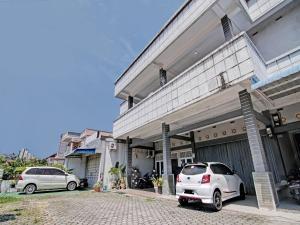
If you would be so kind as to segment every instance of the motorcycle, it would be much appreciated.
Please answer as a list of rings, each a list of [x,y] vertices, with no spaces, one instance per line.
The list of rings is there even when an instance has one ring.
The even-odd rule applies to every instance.
[[[300,203],[300,168],[296,169],[298,170],[293,170],[291,171],[289,177],[288,175],[289,186],[289,190],[292,197],[294,199],[299,203]]]
[[[138,187],[140,176],[140,174],[139,169],[135,168],[132,168],[131,175],[131,184],[132,188],[137,189],[135,188],[139,188]]]
[[[143,177],[139,178],[138,182],[138,186],[137,186],[139,189],[152,188],[153,186],[150,174],[148,173],[146,173]]]

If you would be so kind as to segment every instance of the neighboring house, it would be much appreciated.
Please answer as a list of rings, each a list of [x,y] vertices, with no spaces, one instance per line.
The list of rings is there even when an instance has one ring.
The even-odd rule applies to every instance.
[[[30,153],[28,149],[24,148],[20,150],[18,156],[18,158],[24,161],[29,161],[27,160],[35,159],[35,157]]]
[[[118,161],[119,166],[120,165],[125,163],[125,153],[124,148],[125,144],[118,143],[112,138],[112,134],[109,132],[101,131],[90,129],[85,129],[82,133],[68,132],[61,136],[59,153],[64,155],[65,160],[64,165],[76,175],[80,178],[86,178],[88,181],[89,187],[91,187],[99,180],[103,180],[103,183],[106,189],[110,189],[110,176],[108,172],[110,168],[115,166]]]
[[[234,168],[244,181],[248,192],[257,195],[259,207],[275,209],[278,204],[277,190],[281,181],[285,180],[289,170],[300,166],[300,28],[299,23],[300,1],[284,0],[187,0],[141,53],[115,82],[115,96],[124,101],[120,106],[120,114],[113,124],[113,138],[127,140],[128,147],[126,152],[128,181],[131,177],[131,166],[138,166],[140,170],[148,171],[154,166],[164,178],[163,194],[174,194],[175,177],[179,166],[183,163],[194,161],[220,161]],[[153,161],[151,153],[155,154]],[[146,162],[140,163],[140,158]]]
[[[58,153],[54,153],[56,154],[51,155],[46,158],[47,162],[47,163],[49,166],[55,164],[60,164],[64,165],[64,159],[65,161],[64,157],[59,157]]]

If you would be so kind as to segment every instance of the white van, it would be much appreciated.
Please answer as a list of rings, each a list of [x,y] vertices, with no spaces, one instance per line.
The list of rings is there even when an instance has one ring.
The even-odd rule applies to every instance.
[[[19,192],[24,192],[27,194],[31,194],[36,191],[45,190],[62,189],[66,189],[72,191],[78,187],[80,183],[79,179],[74,175],[66,173],[64,171],[54,167],[28,167],[19,177],[16,187]]]

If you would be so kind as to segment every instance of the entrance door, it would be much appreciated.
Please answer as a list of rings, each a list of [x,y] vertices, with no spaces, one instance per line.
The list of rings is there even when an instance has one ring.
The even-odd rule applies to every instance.
[[[97,155],[88,156],[87,160],[86,169],[86,179],[87,177],[89,187],[91,187],[97,182],[99,174],[100,159],[100,155],[99,154],[95,154]]]

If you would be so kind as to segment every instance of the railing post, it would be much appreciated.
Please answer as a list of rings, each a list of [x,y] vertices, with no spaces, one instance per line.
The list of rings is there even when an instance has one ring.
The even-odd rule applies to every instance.
[[[159,71],[160,77],[160,85],[161,87],[165,85],[167,82],[167,76],[166,69],[165,71],[162,67]]]

